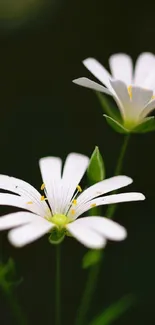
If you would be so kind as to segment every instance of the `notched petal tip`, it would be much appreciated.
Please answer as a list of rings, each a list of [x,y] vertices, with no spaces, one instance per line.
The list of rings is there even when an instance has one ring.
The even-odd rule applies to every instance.
[[[14,240],[14,236],[12,231],[11,229],[8,233],[7,237],[9,242],[10,242],[10,244],[16,248],[20,248],[24,246],[26,245],[21,244],[20,240],[19,243],[15,238]]]
[[[119,175],[114,177],[119,178],[117,179],[122,181],[127,185],[131,185],[129,184],[133,183],[133,179],[131,177],[124,175]]]
[[[95,61],[98,61],[96,59],[92,57],[89,57],[85,59],[81,62],[84,64],[84,65],[93,61],[97,62]]]
[[[72,81],[74,84],[81,85],[81,81],[83,84],[83,81],[87,78],[83,77],[79,77],[81,78],[73,79]]]
[[[118,236],[117,240],[120,241],[125,240],[127,237],[128,236],[127,231],[122,225],[120,229],[121,230]]]
[[[138,200],[142,201],[146,199],[146,197],[141,193],[137,193],[137,200]]]

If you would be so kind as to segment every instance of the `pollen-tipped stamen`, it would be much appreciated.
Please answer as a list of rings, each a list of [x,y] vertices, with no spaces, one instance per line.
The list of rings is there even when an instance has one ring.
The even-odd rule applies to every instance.
[[[128,89],[128,93],[131,100],[132,98],[132,86],[131,85],[126,89]]]

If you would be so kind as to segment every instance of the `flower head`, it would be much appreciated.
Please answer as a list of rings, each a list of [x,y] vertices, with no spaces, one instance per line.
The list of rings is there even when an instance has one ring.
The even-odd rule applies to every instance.
[[[84,66],[104,85],[102,85],[83,77],[72,81],[79,85],[90,88],[103,93],[112,95],[117,104],[122,118],[117,120],[114,119],[114,123],[116,122],[116,126],[126,133],[132,131],[142,131],[146,132],[155,128],[154,118],[152,117],[146,118],[155,108],[155,56],[151,53],[142,53],[138,58],[136,62],[135,69],[133,69],[133,65],[131,57],[123,53],[121,53],[112,55],[109,59],[109,63],[111,74],[96,60],[93,58],[89,58],[83,61]],[[113,118],[109,122],[113,123]]]
[[[79,184],[87,168],[89,161],[88,157],[76,153],[72,153],[67,156],[61,177],[62,162],[60,158],[54,157],[48,157],[40,159],[39,163],[43,181],[41,188],[42,192],[44,189],[45,195],[39,193],[36,189],[26,182],[16,178],[3,175],[0,175],[0,188],[15,193],[13,194],[0,193],[0,205],[5,205],[18,207],[29,211],[25,211],[13,213],[0,217],[0,230],[10,229],[8,236],[10,242],[15,246],[20,247],[32,242],[39,238],[45,234],[50,232],[50,241],[62,239],[66,234],[70,234],[86,246],[92,248],[99,248],[104,247],[106,243],[106,239],[117,240],[123,240],[126,236],[126,230],[121,226],[107,218],[95,216],[76,219],[85,212],[95,206],[128,201],[144,200],[144,196],[140,193],[127,193],[103,196],[102,195],[114,190],[121,188],[131,183],[132,179],[126,176],[118,176],[107,179],[96,184],[88,188],[82,192],[82,190]]]

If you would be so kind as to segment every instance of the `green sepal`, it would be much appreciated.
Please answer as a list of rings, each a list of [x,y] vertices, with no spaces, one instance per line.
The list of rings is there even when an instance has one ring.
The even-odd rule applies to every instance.
[[[118,121],[121,122],[121,115],[118,109],[116,108],[118,107],[114,107],[114,106],[111,102],[110,103],[111,97],[109,101],[109,97],[107,100],[107,97],[99,92],[95,91],[97,92],[95,92],[101,104],[101,106],[104,112],[109,116],[113,118],[113,119]]]
[[[52,229],[51,232],[50,236],[49,237],[49,242],[52,244],[60,244],[63,240],[65,236],[65,229],[60,229],[56,227]]]
[[[149,117],[144,119],[144,121],[136,126],[132,131],[132,132],[137,133],[145,133],[150,132],[155,130],[155,117],[153,116],[154,117]]]
[[[104,162],[99,150],[100,149],[96,146],[91,156],[88,168],[87,170],[87,174],[88,180],[91,185],[103,180],[105,177],[105,171]]]
[[[89,325],[110,325],[131,307],[135,302],[135,297],[132,295],[127,295],[111,305],[95,318]]]
[[[103,116],[105,117],[108,124],[117,132],[123,134],[129,134],[129,133],[133,131],[129,130],[122,125],[121,123],[114,119],[109,116],[108,116],[104,114]]]
[[[99,263],[99,262],[101,259],[101,257],[103,253],[103,251],[99,250],[89,250],[84,256],[82,261],[82,265],[83,269],[86,269],[98,263]]]

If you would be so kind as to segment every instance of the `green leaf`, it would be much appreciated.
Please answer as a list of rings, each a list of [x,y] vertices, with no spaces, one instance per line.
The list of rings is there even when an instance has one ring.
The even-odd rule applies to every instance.
[[[135,302],[135,297],[132,295],[128,295],[124,297],[110,306],[94,319],[89,325],[109,325],[111,324],[131,307]]]
[[[150,132],[155,130],[155,117],[153,116],[154,117],[149,117],[144,119],[144,121],[136,126],[132,131],[132,132],[137,133],[145,133]]]
[[[104,114],[103,116],[105,117],[109,125],[117,132],[123,134],[127,134],[131,132],[131,131],[127,129],[124,127],[123,126],[123,125],[116,120],[112,118],[111,117]]]
[[[103,110],[106,114],[114,119],[119,121],[120,122],[122,121],[121,116],[119,111],[116,106],[115,108],[114,106],[110,101],[111,98],[107,100],[107,97],[99,92],[96,92],[96,94],[101,104]]]
[[[101,250],[90,250],[84,255],[82,263],[82,267],[85,269],[89,268],[89,267],[94,265],[98,263],[101,259],[101,257],[103,253]]]
[[[87,175],[89,182],[91,185],[103,180],[105,177],[105,169],[103,159],[101,155],[98,147],[96,146],[94,150],[90,159],[90,162],[87,171]]]

